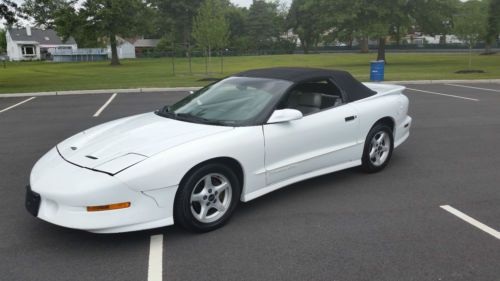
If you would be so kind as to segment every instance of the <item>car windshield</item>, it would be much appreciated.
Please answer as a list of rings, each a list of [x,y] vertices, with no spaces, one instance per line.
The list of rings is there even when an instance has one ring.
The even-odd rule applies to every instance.
[[[259,78],[237,77],[230,77],[208,86],[192,94],[173,105],[165,107],[159,114],[168,117],[182,120],[192,122],[231,126],[244,125],[249,124],[258,117],[261,113],[267,109],[269,105],[283,94],[292,84],[291,82],[282,80]]]

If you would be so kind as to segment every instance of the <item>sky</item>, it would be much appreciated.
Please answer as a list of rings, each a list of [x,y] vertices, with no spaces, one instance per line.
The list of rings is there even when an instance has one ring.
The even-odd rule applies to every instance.
[[[253,1],[254,0],[231,0],[231,2],[239,6],[244,7],[249,7]],[[291,0],[280,0],[280,2],[283,2],[287,4],[288,5],[293,1]]]
[[[247,8],[252,4],[253,0],[231,0],[232,3],[241,7],[247,7]],[[292,1],[293,0],[279,0],[279,2],[282,2],[287,4],[288,7]],[[13,0],[13,2],[20,4],[24,2],[23,0]],[[0,27],[3,27],[3,23],[1,21],[0,23]],[[277,1],[275,0],[270,0],[273,1]]]
[[[242,7],[249,7],[251,4],[253,0],[231,0],[232,3]]]
[[[249,7],[253,1],[254,0],[231,0],[231,2],[239,6],[244,7]],[[283,2],[289,4],[293,1],[291,0],[280,0],[280,2]],[[13,2],[20,3],[24,2],[22,1],[24,0],[13,0]]]

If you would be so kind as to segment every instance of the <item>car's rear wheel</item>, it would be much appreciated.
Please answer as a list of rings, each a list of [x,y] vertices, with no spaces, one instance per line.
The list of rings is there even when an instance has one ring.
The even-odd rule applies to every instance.
[[[393,134],[392,129],[388,126],[384,124],[376,124],[370,131],[366,139],[364,149],[362,160],[362,166],[363,170],[367,172],[372,173],[380,171],[386,167],[390,160],[392,155],[394,145]]]
[[[231,169],[224,165],[216,163],[210,163],[197,168],[186,176],[181,183],[176,197],[174,209],[174,215],[176,223],[187,229],[198,232],[205,232],[213,230],[220,227],[226,223],[232,214],[238,203],[241,192],[240,184],[236,175]]]

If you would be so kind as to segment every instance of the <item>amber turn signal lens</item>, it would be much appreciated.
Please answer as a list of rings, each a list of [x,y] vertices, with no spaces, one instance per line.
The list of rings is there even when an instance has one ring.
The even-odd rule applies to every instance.
[[[129,202],[122,202],[124,203],[119,203],[107,205],[97,206],[88,206],[87,209],[88,212],[103,211],[113,210],[126,208],[130,207],[131,203]]]

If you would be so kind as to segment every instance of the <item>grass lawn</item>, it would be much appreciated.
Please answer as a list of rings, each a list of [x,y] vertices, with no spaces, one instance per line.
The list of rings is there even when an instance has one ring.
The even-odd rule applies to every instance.
[[[200,86],[209,82],[198,81],[204,77],[205,67],[203,58],[193,59],[193,71],[199,74],[188,75],[188,63],[186,59],[175,59],[177,74],[173,77],[171,59],[165,58],[159,59],[142,59],[122,61],[122,65],[117,67],[109,67],[108,62],[76,63],[24,62],[8,62],[5,69],[0,67],[0,93],[10,93],[94,89],[160,87]],[[389,63],[386,67],[386,80],[419,80],[500,78],[500,55],[482,56],[475,54],[473,58],[473,69],[480,69],[486,72],[482,74],[455,74],[454,71],[466,69],[468,61],[467,54],[458,54],[388,53],[387,58]],[[211,74],[210,77],[222,77],[248,69],[281,66],[291,66],[314,67],[342,69],[351,72],[354,76],[363,81],[369,81],[369,62],[375,58],[376,54],[339,54],[294,55],[253,56],[239,57],[228,57],[224,59],[224,74]],[[213,58],[209,71],[214,72],[220,71],[220,58]]]

